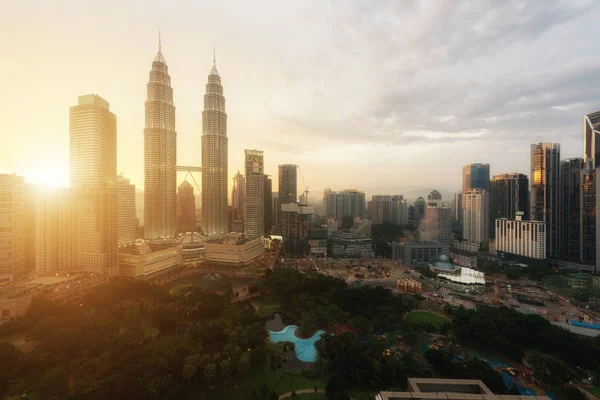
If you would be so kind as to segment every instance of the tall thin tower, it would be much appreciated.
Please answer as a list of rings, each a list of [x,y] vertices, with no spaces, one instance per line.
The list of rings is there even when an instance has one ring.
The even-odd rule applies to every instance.
[[[174,237],[176,230],[176,149],[175,108],[173,102],[173,91],[167,65],[162,53],[162,47],[159,33],[159,46],[157,54],[152,64],[149,81],[147,85],[147,100],[145,104],[144,155],[144,231],[146,237]]]
[[[227,184],[228,178],[227,172],[228,150],[227,125],[227,115],[225,111],[225,101],[221,79],[216,67],[216,57],[214,57],[212,68],[208,77],[204,99],[204,105],[202,129],[202,221],[204,233],[207,234],[227,232],[228,226],[228,188]]]

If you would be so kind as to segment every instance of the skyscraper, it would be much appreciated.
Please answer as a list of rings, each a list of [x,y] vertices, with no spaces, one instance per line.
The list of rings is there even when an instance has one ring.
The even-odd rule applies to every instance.
[[[272,196],[272,181],[268,175],[264,175],[264,196],[263,194],[264,202],[264,227],[265,235],[269,235],[271,231],[272,223],[272,205],[273,201]]]
[[[373,195],[371,204],[372,222],[374,224],[380,224],[386,221],[392,221],[392,195]]]
[[[437,190],[433,190],[428,196],[426,205],[424,211],[424,215],[421,224],[422,239],[428,241],[434,241],[442,243],[451,244],[453,241],[453,235],[451,229],[452,210],[447,205],[442,202],[442,196]]]
[[[174,237],[176,229],[176,149],[175,108],[173,102],[173,91],[167,65],[163,55],[161,43],[159,37],[159,48],[151,69],[147,86],[147,100],[145,104],[144,155],[144,236],[149,237]]]
[[[115,185],[117,192],[117,240],[119,245],[121,245],[135,242],[137,238],[137,223],[135,199],[135,186],[129,182],[130,180],[121,175],[117,176]]]
[[[597,221],[598,203],[599,197],[597,196],[598,186],[598,174],[597,169],[592,168],[592,163],[590,159],[582,172],[581,197],[581,205],[580,230],[581,228],[580,239],[581,248],[580,253],[580,259],[583,264],[589,264],[594,265],[596,262],[597,248]]]
[[[227,184],[228,176],[227,170],[228,154],[227,118],[221,78],[216,67],[216,60],[214,56],[212,68],[208,77],[204,99],[204,106],[202,128],[202,221],[205,234],[223,233],[227,231],[227,210],[228,202],[227,198],[228,188]]]
[[[591,168],[596,168],[599,162],[598,159],[600,156],[600,111],[598,111],[584,116],[584,161],[592,160]]]
[[[465,165],[463,168],[463,193],[464,193],[471,189],[475,188],[479,188],[485,190],[489,192],[490,178],[490,165],[488,164],[474,163],[476,164]]]
[[[244,226],[245,236],[251,239],[264,237],[264,158],[263,151],[255,150],[245,150],[245,170],[246,184],[244,222]]]
[[[530,219],[537,221],[541,221],[546,223],[546,255],[549,257],[558,257],[560,245],[559,239],[560,209],[560,143],[546,143],[531,144],[530,200]]]
[[[116,117],[110,110],[109,103],[98,95],[91,94],[79,96],[77,105],[70,108],[70,181],[72,187],[87,185],[97,186],[115,181],[116,174],[117,136]]]
[[[512,220],[516,219],[517,211],[523,212],[523,220],[529,220],[529,181],[526,175],[518,173],[507,174],[495,175],[490,182],[490,237],[494,239],[496,224],[493,222],[498,218],[504,218]]]
[[[344,216],[348,216],[352,218],[358,218],[363,219],[365,214],[365,193],[355,189],[347,189],[341,192],[333,192],[329,189],[325,200],[327,204],[326,213],[326,217],[336,219],[339,224]]]
[[[297,165],[293,164],[278,165],[279,205],[295,203],[298,199],[297,194]],[[282,224],[283,222],[281,206],[278,211],[279,216],[278,219],[281,228],[283,228]]]
[[[2,229],[0,229],[0,283],[5,283],[20,277],[24,274],[25,262],[25,187],[24,177],[11,174],[0,174],[0,222]]]
[[[576,262],[580,261],[581,255],[581,201],[583,158],[565,159],[560,161],[560,181],[561,187],[559,191],[561,198],[561,206],[559,210],[561,221],[560,219],[559,235],[560,257],[562,259]]]
[[[37,195],[36,205],[35,252],[35,270],[38,275],[47,275],[59,272],[71,272],[77,270],[77,241],[76,226],[77,216],[73,192],[68,189],[57,189],[53,191],[40,191]]]
[[[415,201],[414,206],[414,222],[417,227],[420,223],[424,217],[425,213],[426,204],[425,200],[422,196],[418,196],[420,197]]]
[[[478,189],[472,189],[463,194],[462,204],[463,208],[463,219],[464,239],[470,242],[479,244],[483,246],[487,246],[489,239],[489,194],[486,190]]]
[[[243,221],[244,217],[244,208],[245,186],[245,180],[243,175],[238,170],[237,174],[233,178],[232,201],[232,205],[234,208],[234,220],[239,220]]]
[[[192,185],[187,181],[183,181],[178,187],[177,202],[177,232],[192,232],[196,230],[195,200],[194,189]]]

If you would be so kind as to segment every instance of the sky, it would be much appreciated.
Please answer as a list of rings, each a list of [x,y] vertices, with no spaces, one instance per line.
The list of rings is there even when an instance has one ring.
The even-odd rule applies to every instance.
[[[178,165],[201,165],[201,124],[204,92],[216,45],[217,66],[223,82],[228,117],[229,176],[243,169],[244,148],[265,151],[265,171],[272,176],[277,189],[277,164],[296,163],[302,170],[299,188],[307,185],[314,200],[322,198],[323,188],[364,190],[368,195],[413,193],[426,187],[444,192],[460,191],[462,165],[478,162],[491,164],[491,174],[518,172],[529,174],[530,144],[542,141],[560,142],[562,158],[583,156],[583,115],[600,109],[600,24],[600,3],[592,1],[398,1],[257,0],[253,1],[62,0],[46,1],[22,0],[5,5],[0,14],[0,93],[1,122],[0,171],[22,174],[29,182],[68,186],[69,108],[77,103],[77,96],[95,92],[107,100],[118,119],[118,167],[138,188],[143,189],[143,136],[146,87],[161,28],[163,51],[171,75],[176,111]]]

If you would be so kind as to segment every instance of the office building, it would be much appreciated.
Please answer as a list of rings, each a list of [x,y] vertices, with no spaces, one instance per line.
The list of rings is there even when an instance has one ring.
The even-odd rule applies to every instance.
[[[421,239],[425,241],[435,241],[447,244],[451,244],[454,238],[451,228],[452,224],[452,210],[445,204],[443,204],[440,196],[440,199],[435,199],[428,204],[425,209],[425,214],[420,224]]]
[[[429,265],[439,259],[442,254],[448,256],[450,245],[446,243],[422,241],[420,242],[392,242],[392,260],[401,262],[404,267],[413,269],[417,267]]]
[[[280,217],[279,213],[280,209],[279,198],[278,192],[273,192],[272,195],[272,228],[275,228],[280,226],[279,217]]]
[[[598,159],[600,156],[600,111],[598,111],[584,116],[584,160],[587,165],[588,161],[592,161],[591,168],[594,169],[598,166]]]
[[[463,194],[462,202],[463,210],[463,236],[465,240],[473,243],[477,243],[483,247],[487,247],[489,239],[489,193],[481,189],[471,189]]]
[[[244,206],[245,188],[245,180],[243,175],[238,170],[237,174],[233,177],[232,196],[233,218],[233,225],[236,226],[241,224],[243,233]]]
[[[596,249],[597,243],[597,209],[600,198],[597,194],[598,188],[598,176],[597,169],[592,169],[592,162],[588,161],[587,165],[582,172],[582,182],[580,188],[581,193],[580,198],[581,207],[580,210],[580,260],[583,264],[594,265],[596,264],[597,253]]]
[[[524,219],[529,219],[529,181],[526,175],[518,173],[509,173],[509,174],[494,175],[490,182],[490,238],[495,238],[495,228],[494,219],[501,218],[514,219],[519,211],[524,213]]]
[[[474,163],[476,164],[465,165],[463,168],[463,193],[467,192],[468,190],[477,188],[485,190],[489,193],[490,177],[490,165],[488,164]]]
[[[129,244],[119,249],[118,257],[119,267],[119,275],[121,276],[144,280],[156,279],[157,275],[162,275],[182,265],[182,245],[176,245],[167,247],[154,245],[147,242]]]
[[[162,52],[162,48],[159,37],[159,48],[152,65],[147,86],[145,109],[144,149],[144,236],[150,238],[173,237],[176,232],[176,192],[177,188],[176,179],[176,147],[177,137],[175,123],[175,107],[173,103],[173,91],[167,65]]]
[[[8,282],[23,276],[25,272],[25,188],[24,177],[11,174],[0,174],[0,283]]]
[[[573,158],[560,160],[560,181],[561,187],[559,191],[561,198],[561,207],[558,211],[561,217],[559,231],[559,247],[560,251],[559,256],[562,260],[566,260],[576,262],[580,261],[581,255],[581,220],[582,180],[583,158]]]
[[[281,233],[283,238],[283,244],[286,254],[290,255],[299,256],[307,254],[310,250],[309,243],[314,211],[313,207],[296,203],[280,204],[283,229]]]
[[[273,202],[272,193],[272,179],[268,175],[264,175],[264,223],[265,235],[269,235],[271,233],[272,223],[272,206]]]
[[[178,186],[177,203],[177,232],[192,232],[196,231],[196,208],[194,190],[193,186],[188,181],[184,181]]]
[[[204,99],[204,110],[202,114],[202,223],[205,234],[227,233],[228,218],[227,214],[228,200],[228,175],[227,171],[228,163],[227,117],[221,79],[216,67],[216,60],[214,57],[212,68],[208,77]]]
[[[559,233],[560,217],[560,203],[561,197],[559,193],[560,189],[560,143],[546,143],[531,144],[530,203],[530,219],[546,223],[546,253],[547,257],[552,258],[558,257],[560,252],[560,237]]]
[[[527,221],[521,220],[521,215],[517,214],[516,219],[510,219],[500,218],[495,220],[496,238],[495,244],[496,251],[528,258],[542,260],[546,258],[546,223],[539,221]]]
[[[425,215],[425,211],[426,205],[425,199],[423,197],[419,196],[415,202],[414,205],[414,225],[419,226]]]
[[[121,175],[118,175],[114,183],[110,184],[116,189],[117,197],[117,236],[118,246],[133,242],[138,238],[137,231],[138,230],[137,223],[135,197],[135,186],[129,182],[130,180]]]
[[[110,277],[118,275],[117,202],[117,191],[113,186],[106,185],[97,187],[85,186],[74,191],[77,225],[77,263],[80,269],[87,272]]]
[[[323,215],[329,217],[328,211],[329,207],[328,198],[329,194],[332,192],[330,188],[325,188],[323,194]]]
[[[263,151],[255,150],[245,150],[245,177],[246,179],[245,192],[244,231],[247,238],[252,239],[264,237],[264,158]]]
[[[473,243],[465,241],[454,240],[452,245],[450,249],[450,257],[454,264],[464,267],[473,268],[477,268],[477,257],[480,247],[479,243]]]
[[[25,185],[25,192],[24,196],[25,200],[24,208],[25,212],[25,234],[24,238],[25,260],[25,274],[35,270],[36,258],[36,232],[37,192],[35,184],[26,184]]]
[[[313,226],[310,231],[309,245],[310,249],[310,254],[314,256],[321,257],[326,256],[328,248],[328,232],[326,226]]]
[[[222,238],[212,240],[205,242],[205,261],[209,263],[226,265],[231,266],[241,266],[247,264],[264,253],[265,249],[262,238],[249,239],[239,234],[231,233]]]
[[[58,273],[72,272],[78,270],[77,257],[77,232],[76,205],[71,189],[56,189],[52,191],[47,190],[38,192],[36,201],[35,246],[35,271],[37,276],[50,275]]]
[[[278,165],[278,183],[279,187],[278,191],[279,195],[279,205],[294,203],[298,200],[297,185],[297,165],[293,164]],[[278,215],[279,227],[282,228],[282,219],[281,210],[278,208]]]
[[[116,176],[117,130],[116,116],[110,110],[109,103],[98,95],[91,94],[79,96],[77,105],[70,107],[70,139],[69,143],[70,159],[70,176],[71,188],[83,185],[90,185],[95,186],[109,183],[114,181]]]
[[[462,221],[463,217],[462,212],[462,192],[460,192],[454,194],[454,206],[452,212],[453,218],[458,221]]]
[[[357,232],[350,232],[336,231],[331,233],[328,242],[328,250],[329,256],[336,258],[370,258],[374,256],[371,237]]]
[[[386,221],[392,221],[392,195],[372,195],[371,208],[372,220],[373,224],[380,224]]]

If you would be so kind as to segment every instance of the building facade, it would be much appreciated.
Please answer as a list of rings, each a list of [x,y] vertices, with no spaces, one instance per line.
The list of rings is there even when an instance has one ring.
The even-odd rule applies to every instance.
[[[420,196],[418,197],[414,204],[414,224],[419,227],[420,222],[421,222],[425,215],[426,202],[424,198]]]
[[[561,197],[559,193],[560,189],[560,143],[545,143],[531,144],[530,202],[530,219],[546,223],[546,255],[550,258],[558,257],[560,253],[560,237],[559,233],[560,217],[560,203]]]
[[[586,164],[591,160],[591,168],[594,169],[598,166],[598,159],[600,156],[600,111],[598,111],[584,116],[584,160]]]
[[[243,175],[238,170],[237,174],[233,177],[232,198],[232,204],[234,212],[233,216],[234,221],[242,221],[243,225],[244,213],[244,208],[245,186],[245,180]]]
[[[284,249],[288,255],[292,255],[296,256],[308,254],[310,250],[309,243],[314,211],[313,207],[305,205],[300,205],[296,203],[280,204],[282,219],[282,232]]]
[[[522,221],[520,215],[517,215],[517,219],[507,219],[501,218],[495,220],[496,232],[496,251],[507,253],[534,259],[546,259],[546,223],[539,221]]]
[[[115,187],[117,194],[117,240],[119,246],[129,243],[133,243],[137,238],[137,223],[135,197],[135,186],[129,182],[130,180],[121,175],[116,177]]]
[[[110,110],[109,103],[98,95],[91,94],[79,96],[77,105],[70,108],[69,130],[70,134],[69,146],[70,162],[70,178],[71,188],[83,185],[89,185],[93,186],[104,185],[115,180],[117,168],[116,164],[117,150],[117,125],[116,116]]]
[[[582,183],[580,188],[581,192],[580,227],[580,259],[583,264],[595,265],[597,252],[596,249],[598,238],[598,233],[596,225],[598,219],[597,214],[599,198],[597,194],[598,188],[598,174],[597,169],[593,169],[588,161],[588,165],[582,174]]]
[[[237,235],[230,234],[224,239],[205,242],[205,261],[213,263],[234,266],[244,265],[263,254],[265,250],[262,238],[249,239],[241,237]]]
[[[264,158],[263,151],[255,150],[245,150],[245,175],[246,179],[245,196],[244,229],[246,237],[250,239],[262,238],[264,234]]]
[[[25,188],[24,177],[12,174],[0,174],[0,283],[12,281],[13,279],[21,277],[25,271]]]
[[[392,221],[392,195],[372,195],[371,208],[372,218],[373,224],[380,224],[386,221]]]
[[[174,237],[176,232],[176,154],[177,137],[175,123],[175,107],[173,101],[173,91],[167,65],[162,52],[162,47],[159,40],[159,50],[152,64],[147,87],[147,99],[145,103],[144,156],[144,236],[150,238]]]
[[[192,232],[196,230],[196,215],[195,208],[196,210],[194,190],[193,186],[188,181],[184,181],[178,186],[177,203],[177,232]]]
[[[561,207],[557,210],[560,215],[560,226],[558,230],[559,236],[559,257],[564,260],[578,262],[581,258],[581,228],[582,184],[583,158],[565,159],[560,162],[560,187],[559,191],[561,198]]]
[[[437,242],[430,242],[424,241],[420,242],[392,242],[392,259],[402,263],[405,268],[414,268],[422,266],[426,266],[434,262],[439,259],[441,255],[448,255],[450,247],[449,244]]]
[[[364,218],[365,212],[365,206],[366,200],[364,192],[353,189],[347,189],[340,192],[332,192],[330,189],[326,194],[326,217],[338,220],[336,221],[341,221],[344,216],[348,216],[352,218]]]
[[[264,223],[265,235],[269,235],[271,233],[272,223],[272,210],[273,206],[272,187],[272,179],[268,175],[264,175]]]
[[[118,255],[119,269],[119,275],[138,279],[158,274],[166,270],[178,267],[182,265],[182,245],[178,245],[164,248],[157,248],[153,249],[147,242],[131,245],[121,248]]]
[[[76,206],[71,189],[57,189],[53,191],[40,191],[37,196],[36,205],[35,244],[35,269],[36,275],[41,276],[74,271],[78,270],[76,240],[78,239]]]
[[[287,204],[294,203],[298,200],[297,185],[297,165],[293,164],[278,165],[278,188],[279,204]],[[281,210],[277,209],[279,226],[282,229],[282,217]]]
[[[476,164],[465,165],[463,168],[463,193],[468,191],[468,190],[477,188],[485,190],[489,192],[490,178],[490,165],[488,164],[474,163]]]
[[[395,224],[402,225],[407,224],[408,220],[408,206],[407,202],[402,195],[393,195],[392,198],[392,220]]]
[[[494,175],[490,182],[490,238],[495,238],[495,224],[494,222],[496,218],[503,218],[514,219],[519,211],[524,213],[524,219],[529,219],[529,181],[526,175],[518,173],[509,173],[509,174]]]
[[[477,243],[481,246],[486,247],[489,241],[489,193],[482,189],[471,189],[463,194],[462,202],[463,210],[463,236],[465,240],[473,243]]]
[[[372,245],[372,238],[369,236],[354,232],[335,231],[331,233],[328,242],[328,252],[331,257],[338,258],[368,258],[374,256]]]

